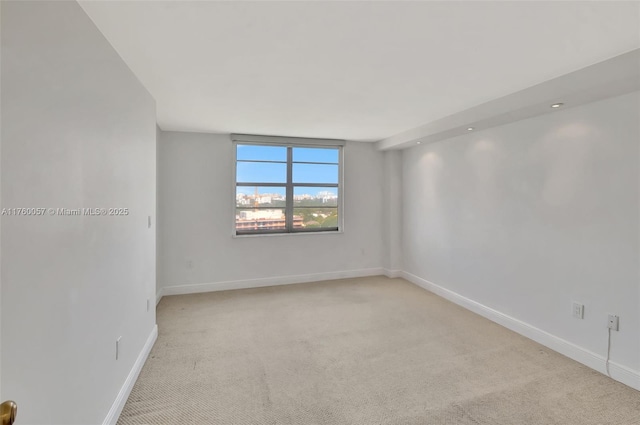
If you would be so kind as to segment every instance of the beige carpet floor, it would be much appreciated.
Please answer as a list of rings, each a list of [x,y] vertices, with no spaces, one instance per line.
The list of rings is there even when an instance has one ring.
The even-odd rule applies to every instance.
[[[159,336],[117,424],[210,424],[233,425],[257,424],[406,425],[503,425],[640,425],[640,393],[403,280],[376,277],[287,286],[164,297],[158,307]]]

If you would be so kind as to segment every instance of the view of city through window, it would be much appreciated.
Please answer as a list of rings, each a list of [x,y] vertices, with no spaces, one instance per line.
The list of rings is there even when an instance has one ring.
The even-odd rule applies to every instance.
[[[338,230],[339,172],[339,148],[294,147],[254,145],[237,145],[236,180],[236,230],[238,234],[246,233]],[[287,200],[287,193],[292,198]],[[289,221],[287,215],[291,215]]]
[[[274,192],[274,188],[248,187],[238,188],[236,196],[236,229],[241,230],[270,230],[285,229],[286,194]],[[307,193],[293,194],[293,228],[336,228],[338,224],[337,205],[338,197],[336,188],[325,188],[329,190],[316,190],[319,188],[305,188]],[[296,188],[296,192],[302,192],[304,188]]]

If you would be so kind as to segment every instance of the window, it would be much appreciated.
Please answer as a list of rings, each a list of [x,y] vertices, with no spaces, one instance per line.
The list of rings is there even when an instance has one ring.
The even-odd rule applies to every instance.
[[[319,232],[336,232],[341,230],[342,209],[341,190],[342,141],[272,137],[266,136],[232,135],[236,156],[235,165],[235,212],[234,231],[235,235],[286,233]]]

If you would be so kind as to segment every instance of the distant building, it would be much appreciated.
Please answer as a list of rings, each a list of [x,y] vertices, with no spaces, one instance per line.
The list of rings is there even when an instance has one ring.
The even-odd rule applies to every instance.
[[[281,230],[286,228],[286,221],[285,216],[282,210],[268,210],[241,211],[236,217],[236,230],[240,231],[245,230]],[[304,227],[303,221],[303,217],[299,216],[293,216],[293,228],[300,228]]]
[[[244,220],[272,219],[284,219],[284,214],[282,210],[276,210],[266,209],[264,210],[257,210],[241,211],[239,215],[239,219]]]

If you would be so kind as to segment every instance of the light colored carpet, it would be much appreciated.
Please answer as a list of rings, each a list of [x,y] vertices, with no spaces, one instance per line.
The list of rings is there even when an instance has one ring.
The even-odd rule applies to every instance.
[[[374,277],[288,286],[165,297],[158,306],[159,336],[117,424],[209,424],[232,425],[257,424],[306,424],[486,425],[640,425],[640,393],[436,296],[401,279]]]

